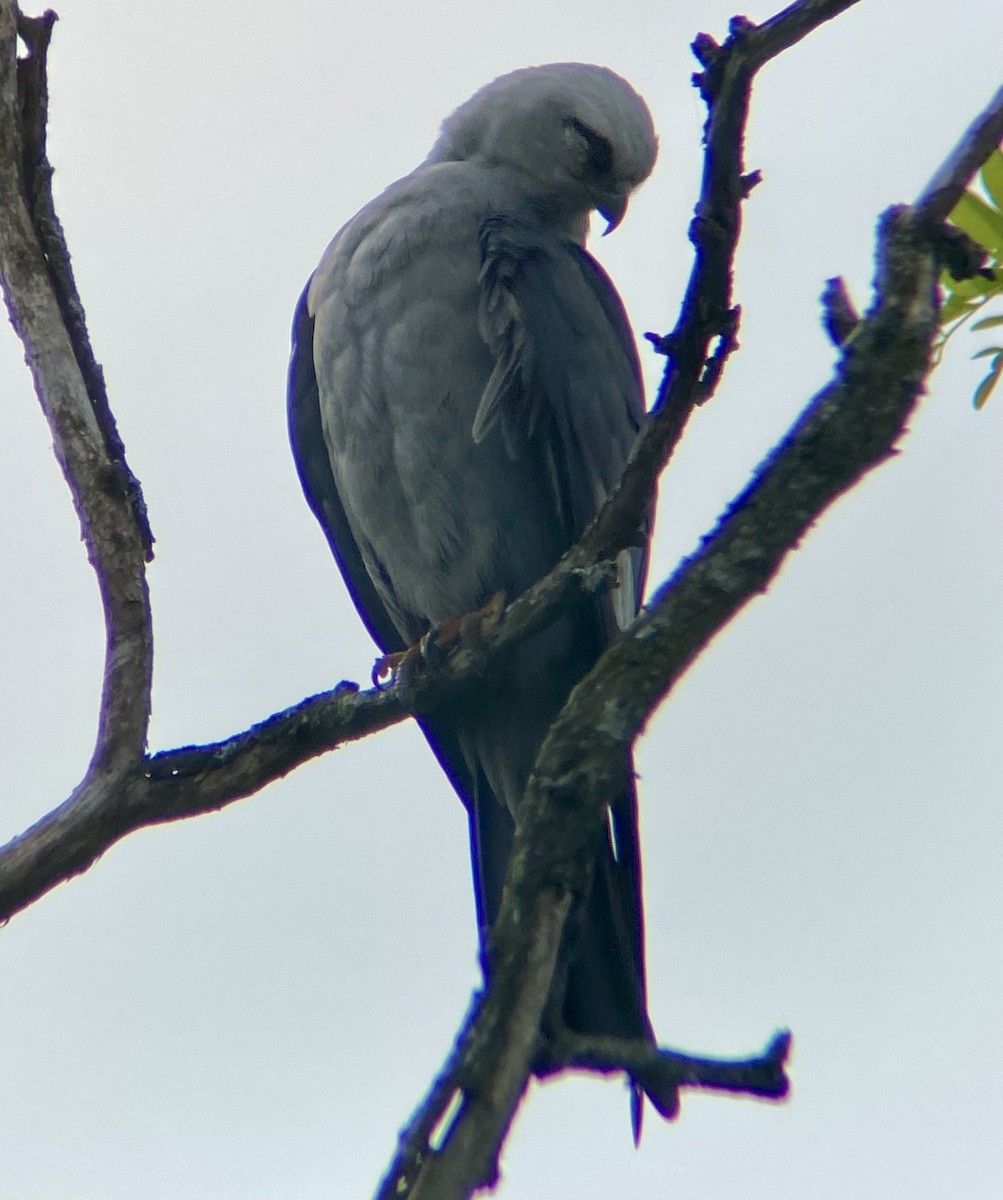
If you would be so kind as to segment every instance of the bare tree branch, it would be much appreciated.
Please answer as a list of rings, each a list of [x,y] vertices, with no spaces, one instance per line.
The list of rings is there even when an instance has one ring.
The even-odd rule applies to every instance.
[[[98,579],[106,623],[106,655],[97,740],[88,772],[69,800],[36,827],[27,856],[36,868],[50,856],[57,862],[94,822],[107,823],[111,804],[146,749],[152,673],[152,628],[144,566],[148,545],[130,492],[86,385],[73,339],[68,332],[59,280],[72,279],[67,259],[61,257],[58,223],[50,216],[44,250],[33,217],[52,209],[41,126],[46,110],[44,57],[54,14],[33,22],[22,19],[10,0],[0,0],[0,276],[11,321],[23,342],[39,400],[51,430],[55,453],[70,489],[89,558]],[[4,871],[19,876],[25,864],[24,848],[16,845],[4,857]],[[29,59],[16,65],[16,38],[19,32],[29,48]],[[76,327],[76,346],[87,345],[81,311]],[[22,112],[28,127],[28,143],[22,135]],[[24,169],[32,171],[30,184],[25,180]],[[29,194],[35,211],[28,211]]]
[[[485,671],[533,632],[543,627],[562,603],[582,589],[603,586],[608,574],[604,566],[592,571],[565,565],[506,609],[495,627],[483,629],[480,645],[456,645],[442,661],[389,688],[360,691],[355,683],[343,682],[330,691],[310,697],[225,740],[137,757],[123,771],[99,776],[91,772],[70,798],[0,849],[0,923],[9,919],[52,888],[86,869],[118,840],[139,828],[205,814],[252,795],[314,757],[428,710],[483,678]]]
[[[152,646],[144,567],[151,543],[138,487],[128,470],[89,344],[54,212],[46,207],[44,50],[52,18],[26,24],[9,0],[0,0],[0,272],[12,321],[21,336],[102,593],[108,634],[99,738],[87,775],[68,800],[0,852],[0,921],[81,869],[131,829],[223,807],[329,748],[421,712],[470,685],[513,646],[543,625],[579,590],[606,586],[606,564],[630,542],[693,408],[711,396],[736,340],[739,312],[732,299],[732,266],[743,200],[757,177],[743,173],[742,140],[752,82],[757,68],[851,5],[854,0],[800,0],[758,28],[737,17],[723,47],[702,35],[693,46],[704,69],[696,80],[709,107],[704,178],[691,233],[697,255],[678,322],[670,334],[652,339],[669,360],[656,406],[614,497],[556,569],[506,609],[475,649],[459,645],[445,660],[384,692],[343,684],[219,743],[145,756]],[[881,221],[874,303],[846,339],[838,370],[703,543],[575,690],[540,751],[525,801],[492,948],[492,989],[476,999],[448,1064],[405,1132],[379,1195],[458,1198],[495,1181],[499,1148],[530,1074],[576,1067],[601,1071],[626,1070],[650,1089],[664,1115],[674,1115],[678,1088],[697,1085],[766,1096],[784,1095],[787,1036],[778,1034],[762,1056],[727,1063],[610,1039],[540,1038],[540,1017],[551,990],[564,923],[587,887],[596,829],[629,746],[659,701],[718,631],[771,580],[782,562],[828,505],[889,456],[922,389],[937,318],[938,227],[975,168],[975,155],[1001,131],[1003,96],[998,96],[937,174],[916,206],[891,210]],[[19,93],[14,64],[18,28],[31,50]]]
[[[991,155],[1003,142],[1003,87],[1001,87],[986,107],[976,118],[930,181],[916,204],[916,210],[933,223],[944,221],[957,204],[970,180]]]
[[[684,1087],[710,1089],[777,1100],[787,1094],[789,1085],[784,1068],[791,1044],[791,1035],[785,1031],[775,1035],[762,1054],[741,1060],[703,1058],[656,1046],[644,1041],[623,1041],[612,1038],[586,1037],[564,1030],[559,1040],[547,1042],[543,1058],[536,1064],[536,1073],[541,1076],[567,1069],[579,1068],[600,1073],[625,1072],[643,1084],[647,1093],[655,1099],[663,1116],[670,1119],[678,1112],[680,1090]]]
[[[148,527],[137,519],[138,483],[122,474],[124,458],[90,346],[65,247],[52,203],[42,124],[47,109],[45,59],[54,13],[32,21],[21,17],[9,0],[0,3],[0,210],[3,228],[0,240],[0,276],[11,321],[24,344],[40,404],[51,429],[55,453],[71,491],[86,548],[101,590],[107,634],[104,686],[93,768],[132,765],[145,749],[152,668],[152,634],[144,565],[148,550]],[[101,384],[99,402],[95,404],[80,364],[81,356]],[[16,33],[29,45],[29,57],[16,65]],[[21,112],[26,117],[28,140],[22,136]]]
[[[49,9],[39,18],[28,17],[16,10],[18,34],[30,50],[28,56],[17,61],[17,71],[21,106],[23,189],[34,230],[47,263],[54,292],[111,464],[118,477],[113,486],[126,492],[142,540],[146,561],[152,560],[153,538],[141,489],[126,460],[125,451],[108,399],[103,373],[94,356],[64,234],[55,208],[51,187],[53,171],[46,153],[48,96],[47,73],[47,50],[57,15]]]
[[[20,166],[28,156],[43,175],[45,164],[24,153],[20,119],[22,104],[29,115],[45,113],[44,82],[44,56],[53,17],[18,24],[16,10],[5,0],[0,6],[0,245],[0,275],[11,320],[25,347],[39,400],[52,432],[54,449],[73,497],[88,555],[98,577],[106,621],[107,638],[104,681],[97,742],[84,790],[95,784],[99,773],[117,775],[132,766],[145,749],[152,667],[152,635],[144,566],[146,547],[128,493],[120,484],[118,467],[110,454],[64,321],[54,277],[68,275],[68,264],[44,253],[26,203],[26,186]],[[28,60],[35,68],[21,72],[25,93],[19,94],[15,57],[17,31],[36,46]],[[48,179],[34,178],[30,191],[37,199],[48,192]],[[48,249],[54,253],[56,243],[50,237]]]

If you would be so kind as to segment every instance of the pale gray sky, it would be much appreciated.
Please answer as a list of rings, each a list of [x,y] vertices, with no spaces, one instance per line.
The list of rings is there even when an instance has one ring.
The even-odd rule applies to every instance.
[[[631,1148],[626,1095],[617,1082],[565,1079],[531,1091],[504,1156],[502,1197],[551,1200],[665,1196],[699,1200],[997,1200],[1003,1192],[1003,741],[1002,395],[981,415],[970,408],[979,339],[963,332],[895,459],[823,520],[770,588],[704,656],[653,722],[640,750],[652,1016],[663,1042],[713,1054],[752,1052],[780,1025],[794,1029],[793,1097],[783,1106],[690,1095],[672,1127],[649,1115],[641,1150]],[[64,6],[51,57],[50,158],[93,339],[159,542],[150,575],[157,627],[154,748],[222,737],[344,677],[366,679],[373,656],[295,479],[285,435],[284,376],[294,300],[332,234],[364,201],[425,156],[442,117],[485,81],[516,66],[555,60],[601,61],[628,77],[649,100],[661,135],[661,162],[618,233],[596,247],[623,293],[638,331],[670,328],[691,260],[685,233],[697,186],[703,109],[690,84],[689,42],[699,29],[722,37],[733,6],[714,0],[567,7],[544,0],[260,4],[86,0]],[[3,929],[0,965],[0,1193],[11,1200],[327,1200],[370,1195],[405,1120],[443,1057],[477,976],[464,813],[413,728],[402,727],[318,761],[226,813],[135,835]],[[877,213],[914,195],[998,82],[1003,8],[942,0],[868,0],[766,69],[756,88],[747,152],[765,178],[748,203],[737,277],[743,345],[714,404],[698,414],[663,489],[652,581],[688,552],[830,370],[834,355],[819,327],[817,294],[837,272],[865,302]],[[95,724],[103,639],[97,594],[16,341],[0,337],[3,641],[0,657],[0,833],[12,836],[66,795],[87,765]],[[661,363],[644,352],[652,386]]]

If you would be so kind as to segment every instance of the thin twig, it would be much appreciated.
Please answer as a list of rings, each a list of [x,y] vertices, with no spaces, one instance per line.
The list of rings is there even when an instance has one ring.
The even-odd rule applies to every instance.
[[[537,1073],[542,1076],[568,1069],[580,1069],[606,1074],[623,1071],[642,1084],[665,1118],[672,1119],[678,1111],[681,1089],[703,1089],[777,1100],[788,1095],[789,1082],[784,1069],[791,1047],[791,1036],[786,1030],[775,1034],[761,1054],[740,1059],[708,1058],[656,1046],[642,1039],[628,1041],[606,1037],[585,1037],[565,1030],[559,1039],[546,1043],[544,1058],[537,1063]]]
[[[844,346],[859,324],[860,317],[855,308],[844,281],[840,276],[827,279],[821,297],[823,312],[823,324],[833,344],[838,347]]]
[[[946,220],[961,198],[970,180],[1003,141],[1003,87],[1001,87],[983,111],[978,115],[927,185],[915,205],[916,213],[935,224]]]

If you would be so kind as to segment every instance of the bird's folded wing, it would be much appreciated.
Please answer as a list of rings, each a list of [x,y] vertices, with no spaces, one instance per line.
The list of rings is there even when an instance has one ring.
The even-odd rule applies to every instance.
[[[404,640],[392,620],[369,574],[350,526],[333,476],[329,453],[322,430],[318,386],[314,364],[314,321],[308,310],[307,297],[310,286],[309,280],[298,302],[294,318],[292,348],[288,377],[288,425],[295,463],[308,503],[321,525],[359,613],[370,635],[385,654],[404,649]]]
[[[570,547],[598,512],[619,479],[645,417],[641,373],[633,336],[620,298],[600,265],[581,247],[546,230],[531,217],[492,214],[480,227],[480,330],[496,361],[477,410],[471,435],[480,442],[497,427],[512,458],[535,454],[549,482],[556,516]],[[638,534],[638,544],[620,558],[620,593],[612,599],[616,625],[624,626],[638,610],[646,573],[648,519]]]

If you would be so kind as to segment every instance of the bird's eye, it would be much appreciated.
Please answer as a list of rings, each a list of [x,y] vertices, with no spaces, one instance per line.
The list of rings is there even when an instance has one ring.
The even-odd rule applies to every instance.
[[[607,139],[577,119],[571,117],[566,124],[584,141],[586,152],[585,173],[598,177],[604,177],[613,174],[614,156],[611,144]]]

